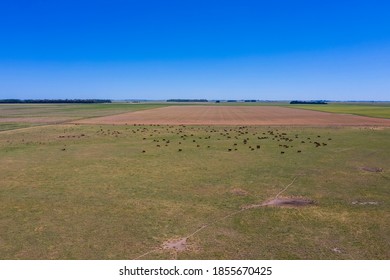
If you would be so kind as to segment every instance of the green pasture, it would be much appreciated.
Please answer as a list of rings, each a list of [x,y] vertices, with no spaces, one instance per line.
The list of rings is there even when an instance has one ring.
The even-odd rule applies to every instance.
[[[2,123],[0,121],[0,132],[3,131],[17,129],[24,128],[32,126],[34,126],[34,124],[33,124],[29,123],[12,122],[6,123],[8,122]],[[39,124],[35,124],[35,125],[37,125]]]
[[[390,118],[390,103],[360,103],[356,104],[354,103],[328,103],[330,104],[316,105],[308,104],[292,105],[288,105],[288,107],[295,108],[312,110],[319,111],[334,113],[347,114],[359,115],[364,116],[382,118]]]
[[[104,116],[129,112],[141,110],[150,109],[166,106],[162,103],[110,103],[106,104],[0,104],[0,126],[4,118],[12,118],[17,119],[13,122],[17,122],[19,118],[21,123],[25,118],[33,118],[38,120],[31,123],[39,122],[39,118],[51,118],[55,121],[57,118],[61,122],[65,122],[88,118]]]
[[[72,118],[87,117],[94,117],[103,116],[108,114],[125,112],[156,108],[159,107],[164,106],[163,103],[101,103],[97,104],[0,104],[0,115],[2,118],[7,117],[36,117],[49,116],[53,117],[62,116],[67,116]]]
[[[0,259],[136,259],[279,259],[390,259],[390,157],[390,129],[350,128],[338,128],[150,126],[77,125],[60,124],[0,132]],[[260,207],[239,211],[249,205],[258,204],[273,198],[290,184],[280,196],[312,199],[316,204],[306,207]],[[161,249],[165,242],[189,236],[186,250],[179,252]],[[364,171],[368,168],[382,168],[382,172]]]

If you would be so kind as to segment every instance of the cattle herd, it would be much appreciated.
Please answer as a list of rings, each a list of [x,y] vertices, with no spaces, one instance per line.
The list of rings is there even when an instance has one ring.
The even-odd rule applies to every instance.
[[[305,135],[304,129],[301,133],[290,133],[290,130],[282,127],[235,126],[224,127],[208,126],[165,125],[147,125],[133,124],[135,125],[115,126],[100,126],[96,133],[102,136],[108,136],[117,138],[138,137],[142,142],[140,149],[141,153],[147,153],[153,151],[157,148],[162,150],[165,148],[176,148],[175,150],[169,149],[169,153],[175,151],[182,152],[186,150],[201,149],[222,149],[228,152],[233,152],[241,150],[258,151],[268,147],[271,143],[275,143],[280,154],[285,154],[288,152],[301,153],[310,148],[326,147],[332,138],[319,135]],[[61,134],[60,138],[66,137]]]

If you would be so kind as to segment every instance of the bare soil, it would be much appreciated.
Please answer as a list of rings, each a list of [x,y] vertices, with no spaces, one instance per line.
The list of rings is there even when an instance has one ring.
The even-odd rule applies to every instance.
[[[275,106],[255,106],[251,107],[241,106],[171,106],[154,109],[132,112],[116,115],[80,120],[73,122],[83,124],[158,124],[177,125],[181,124],[186,125],[274,125],[321,126],[390,126],[390,119],[373,118],[353,115],[328,113]]]
[[[262,204],[264,206],[289,206],[296,207],[305,206],[309,205],[314,204],[314,201],[309,199],[301,198],[276,198]]]
[[[163,249],[168,250],[172,250],[179,251],[177,252],[183,251],[187,249],[187,238],[183,238],[181,239],[176,239],[168,241],[166,241],[163,245]]]
[[[267,206],[286,207],[300,207],[304,206],[313,205],[314,201],[309,199],[303,198],[274,198],[276,199],[272,199],[260,204],[255,204],[244,206],[243,209],[247,209],[263,207]]]
[[[374,167],[361,167],[361,170],[371,172],[382,172],[383,170],[382,168]]]
[[[377,205],[380,203],[376,201],[353,201],[352,204],[355,205]]]

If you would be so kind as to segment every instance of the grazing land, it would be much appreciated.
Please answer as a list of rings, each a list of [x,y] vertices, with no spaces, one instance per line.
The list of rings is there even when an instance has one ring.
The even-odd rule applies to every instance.
[[[160,104],[155,104],[151,103],[147,104],[131,104],[123,103],[117,104],[112,103],[108,104],[0,104],[0,131],[17,128],[32,126],[50,124],[58,124],[80,119],[110,115],[161,107],[166,105]]]
[[[321,118],[309,117],[308,123],[291,125],[275,123],[275,125],[241,124],[254,119],[253,111],[237,110],[235,106],[227,108],[181,106],[157,108],[158,104],[147,107],[123,104],[101,104],[97,105],[79,105],[60,123],[17,129],[20,122],[7,122],[16,126],[0,133],[0,259],[301,259],[390,259],[390,170],[389,120],[323,113],[304,110],[263,106],[278,112],[274,115],[267,111],[270,118],[293,119],[290,113],[335,115],[339,120],[338,125],[326,125]],[[13,112],[1,118],[64,117],[64,106],[57,111],[49,106],[38,113]],[[195,120],[198,116],[198,123],[182,124],[186,119]],[[220,123],[203,123],[211,116]],[[157,114],[162,123],[154,123]],[[173,124],[161,124],[174,118]],[[115,120],[112,124],[104,121],[108,119]],[[79,106],[93,106],[85,110]]]
[[[287,107],[305,109],[319,111],[334,113],[345,114],[351,114],[371,117],[384,118],[390,119],[390,103],[381,102],[381,103],[337,103],[330,103],[326,105],[290,105]]]

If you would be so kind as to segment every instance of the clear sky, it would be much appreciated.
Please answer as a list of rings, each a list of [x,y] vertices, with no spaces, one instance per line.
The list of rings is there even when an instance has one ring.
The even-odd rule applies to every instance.
[[[339,1],[327,0],[287,1],[271,0],[263,1],[163,0],[159,1],[145,0],[52,0],[40,0],[28,1],[0,1],[0,98],[99,98],[122,99],[158,99],[181,98],[287,100],[295,99],[360,100],[390,100],[390,1]]]

